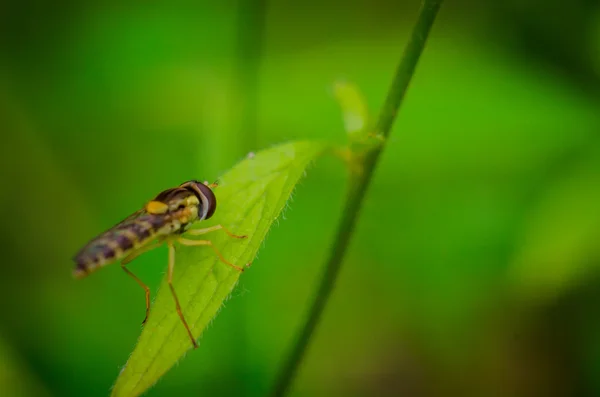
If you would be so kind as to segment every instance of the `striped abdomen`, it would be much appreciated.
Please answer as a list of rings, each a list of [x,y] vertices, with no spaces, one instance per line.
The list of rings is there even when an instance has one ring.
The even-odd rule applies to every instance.
[[[141,248],[159,237],[178,231],[182,226],[176,213],[160,215],[145,214],[131,220],[127,220],[94,239],[75,256],[76,266],[74,270],[74,276],[78,278],[84,277],[98,268],[117,262],[133,252]]]

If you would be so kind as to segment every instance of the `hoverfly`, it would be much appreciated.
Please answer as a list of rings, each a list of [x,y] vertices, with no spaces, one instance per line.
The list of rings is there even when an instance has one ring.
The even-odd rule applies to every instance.
[[[188,230],[194,222],[210,219],[216,209],[216,198],[212,189],[218,185],[192,180],[160,193],[140,210],[134,213],[104,233],[93,239],[73,258],[76,264],[73,274],[75,278],[82,278],[104,266],[120,261],[122,269],[145,290],[146,314],[142,325],[147,321],[150,308],[150,289],[125,266],[139,255],[167,243],[169,255],[168,268],[168,283],[175,302],[176,310],[195,348],[199,347],[183,315],[172,281],[173,272],[175,264],[175,242],[188,246],[210,246],[221,262],[241,272],[245,269],[226,260],[210,240],[195,240],[182,237],[183,233],[195,236],[218,230],[222,230],[233,238],[246,238],[234,234],[220,224],[208,228]]]

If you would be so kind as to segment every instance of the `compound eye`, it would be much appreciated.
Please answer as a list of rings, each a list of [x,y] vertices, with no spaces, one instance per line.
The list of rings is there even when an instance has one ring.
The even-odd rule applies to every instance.
[[[216,198],[211,188],[203,183],[195,181],[192,185],[194,189],[198,196],[200,202],[200,206],[199,211],[201,219],[209,219],[213,215],[216,210],[217,203]]]

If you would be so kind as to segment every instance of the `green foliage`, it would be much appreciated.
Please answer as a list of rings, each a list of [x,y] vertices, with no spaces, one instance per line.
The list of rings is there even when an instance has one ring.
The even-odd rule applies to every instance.
[[[253,260],[262,244],[270,227],[284,208],[296,184],[304,174],[308,165],[325,150],[326,145],[312,142],[296,142],[273,147],[250,156],[222,176],[216,189],[219,207],[210,224],[223,224],[235,233],[249,235],[245,240],[232,239],[222,232],[214,232],[210,238],[226,258],[236,264],[242,265]],[[112,396],[133,396],[141,394],[150,387],[191,348],[190,340],[175,310],[174,300],[164,279],[148,319],[133,353],[119,377],[113,390]],[[212,320],[237,283],[241,273],[221,263],[210,249],[195,247],[178,246],[174,278],[173,282],[185,317],[194,335],[198,338]]]
[[[369,152],[377,148],[384,142],[385,138],[380,133],[375,131],[364,96],[357,85],[353,83],[345,81],[336,81],[333,86],[333,92],[341,110],[345,128],[347,135],[348,145],[337,150],[336,154],[347,164],[350,171],[355,174],[361,173],[365,155]]]
[[[333,86],[333,92],[340,106],[343,116],[345,129],[351,141],[356,141],[364,139],[369,126],[369,112],[364,98],[358,87],[352,83],[344,81],[337,81]]]
[[[540,0],[482,2],[480,7],[452,7],[436,25],[371,185],[351,247],[325,315],[293,388],[295,396],[340,395],[364,396],[399,394],[409,389],[436,397],[452,389],[458,395],[493,395],[508,389],[516,397],[583,389],[600,396],[600,286],[598,210],[599,103],[594,86],[570,60],[597,58],[597,12],[585,12],[587,22],[575,19],[574,7],[540,7]],[[53,396],[106,397],[140,333],[144,304],[142,290],[114,264],[83,281],[71,279],[72,255],[91,238],[132,212],[159,190],[192,178],[213,178],[224,173],[246,153],[281,141],[320,139],[341,143],[345,136],[338,104],[324,90],[340,74],[360,88],[371,111],[379,109],[420,1],[307,3],[269,2],[256,93],[256,140],[249,145],[236,127],[243,125],[245,86],[234,78],[238,65],[238,9],[201,1],[188,4],[140,2],[127,7],[86,2],[36,3],[8,0],[3,34],[0,107],[3,229],[3,270],[0,278],[1,336],[10,352],[0,354],[11,381],[39,386]],[[259,257],[241,277],[226,310],[203,337],[200,346],[166,374],[146,396],[210,395],[266,396],[306,312],[342,210],[345,187],[358,185],[335,160],[325,158],[308,175],[282,225],[273,229]],[[165,247],[135,259],[130,268],[156,292],[166,268]],[[584,32],[591,41],[572,49],[573,32]],[[215,232],[219,244],[246,244]],[[174,301],[167,294],[164,304],[171,314]],[[530,36],[544,27],[549,35]],[[227,266],[215,263],[215,270],[227,272]],[[196,250],[212,257],[209,247]],[[503,27],[515,26],[507,37]],[[185,333],[180,322],[172,329]],[[544,63],[535,57],[547,52]],[[221,200],[217,215],[226,210]]]
[[[600,195],[598,151],[594,150],[589,158],[584,159],[565,176],[561,178],[545,191],[536,210],[528,217],[523,235],[524,242],[510,269],[519,297],[527,301],[546,302],[551,301],[564,294],[587,277],[592,276],[600,256],[600,246],[598,242],[598,234],[600,230],[600,213],[598,206]]]
[[[52,395],[43,386],[35,376],[30,373],[29,369],[15,353],[12,347],[8,345],[0,334],[0,396],[35,396],[44,397]]]

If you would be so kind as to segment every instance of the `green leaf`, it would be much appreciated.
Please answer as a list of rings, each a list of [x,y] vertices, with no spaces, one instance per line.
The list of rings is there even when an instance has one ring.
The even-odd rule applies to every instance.
[[[339,103],[343,116],[345,129],[349,137],[350,141],[360,141],[366,138],[369,120],[369,114],[365,99],[357,86],[351,83],[343,81],[337,81],[333,86],[333,93]]]
[[[381,145],[385,139],[378,131],[373,131],[367,105],[365,99],[357,85],[344,81],[338,81],[333,84],[333,93],[341,109],[348,140],[348,145],[342,148],[338,148],[334,153],[345,162],[353,173],[360,173],[364,159],[364,155]]]
[[[220,230],[206,235],[222,253],[226,259],[241,266],[254,259],[270,227],[280,214],[299,179],[303,176],[308,165],[328,147],[324,144],[313,142],[295,142],[274,147],[249,156],[220,178],[219,185],[215,190],[219,206],[213,218],[200,227],[222,224],[234,233],[248,235],[247,239],[239,240],[230,237]],[[164,374],[193,346],[175,310],[174,301],[165,279],[162,283],[136,347],[116,382],[111,396],[137,396],[149,388]],[[183,313],[195,337],[198,338],[219,310],[223,302],[229,295],[240,277],[240,272],[220,262],[210,248],[177,246],[173,283],[179,299]],[[199,351],[193,354],[201,354],[201,345]]]

